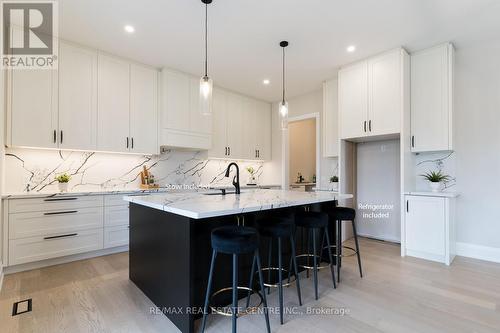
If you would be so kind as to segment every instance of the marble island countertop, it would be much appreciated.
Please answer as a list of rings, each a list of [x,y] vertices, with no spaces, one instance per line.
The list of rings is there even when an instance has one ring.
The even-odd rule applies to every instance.
[[[352,198],[352,194],[340,194],[332,192],[303,192],[275,189],[253,189],[251,190],[242,190],[241,195],[231,194],[222,195],[211,193],[199,193],[195,192],[187,193],[167,193],[144,196],[125,196],[124,200],[136,204],[196,219],[253,212],[257,211],[311,204],[344,199]]]

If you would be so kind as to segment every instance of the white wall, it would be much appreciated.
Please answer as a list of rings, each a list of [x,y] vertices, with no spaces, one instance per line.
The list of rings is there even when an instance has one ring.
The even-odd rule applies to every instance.
[[[456,167],[457,189],[461,194],[457,202],[458,242],[469,243],[490,247],[498,248],[500,253],[500,147],[500,37],[496,39],[463,46],[457,45],[456,56],[455,106],[456,128]]]
[[[289,176],[282,174],[283,146],[281,124],[278,115],[278,103],[273,103],[272,110],[272,161],[265,164],[265,168],[266,172],[263,176],[263,182],[274,183],[280,183]],[[322,88],[306,94],[288,100],[289,106],[289,117],[297,117],[305,114],[316,113],[320,114],[320,137],[321,139],[322,124],[323,94]],[[338,175],[337,158],[323,158],[323,147],[321,147],[320,166],[321,176],[318,180],[320,186],[328,186],[329,178],[334,175]],[[323,142],[320,139],[320,144]]]

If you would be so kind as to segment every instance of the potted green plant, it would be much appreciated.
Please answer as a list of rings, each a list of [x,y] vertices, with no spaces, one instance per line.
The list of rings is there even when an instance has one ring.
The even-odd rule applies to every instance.
[[[55,178],[58,182],[58,184],[60,192],[66,192],[68,189],[68,184],[71,178],[71,176],[66,173],[64,173],[55,177]]]
[[[448,175],[443,174],[442,171],[431,171],[421,175],[423,177],[427,180],[428,180],[431,188],[432,192],[437,192],[441,191],[442,185],[442,183],[450,179],[450,176]]]
[[[246,166],[246,170],[250,175],[248,179],[247,185],[256,185],[256,179],[255,174],[256,170],[251,166],[247,167]]]
[[[339,180],[338,176],[335,175],[335,176],[330,177],[330,182],[332,185],[332,189],[333,191],[337,191],[338,189],[338,184]]]

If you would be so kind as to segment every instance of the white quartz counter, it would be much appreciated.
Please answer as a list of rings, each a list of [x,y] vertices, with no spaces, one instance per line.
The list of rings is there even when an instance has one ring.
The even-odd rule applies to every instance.
[[[352,198],[352,194],[340,194],[332,192],[300,192],[287,190],[273,189],[256,189],[254,190],[242,190],[241,194],[212,195],[200,193],[165,193],[146,196],[129,196],[123,197],[126,201],[180,215],[195,219],[199,219],[220,216],[238,214],[250,212],[318,203],[336,200]]]

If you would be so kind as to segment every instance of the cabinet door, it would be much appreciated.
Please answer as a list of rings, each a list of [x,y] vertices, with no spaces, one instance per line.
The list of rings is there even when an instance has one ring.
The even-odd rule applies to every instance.
[[[243,138],[242,145],[242,159],[258,159],[257,148],[257,138],[260,134],[260,127],[258,123],[259,119],[258,120],[259,114],[257,101],[249,98],[242,98],[242,113],[243,131],[241,134]]]
[[[98,138],[97,142],[99,151],[128,152],[130,144],[129,130],[130,94],[130,67],[129,63],[117,58],[105,55],[99,54],[98,59]]]
[[[367,62],[365,61],[360,63],[344,68],[339,71],[339,106],[341,139],[362,137],[367,135],[368,96],[368,75]]]
[[[51,70],[12,70],[10,82],[10,133],[11,145],[16,146],[51,148],[57,148],[57,143],[56,133],[57,131],[57,71]]]
[[[256,128],[257,126],[257,135],[256,137],[257,141],[258,159],[263,160],[271,160],[271,151],[272,147],[271,138],[271,125],[272,121],[271,116],[271,106],[269,103],[257,101],[258,107],[258,113]]]
[[[213,94],[213,119],[212,128],[213,132],[212,141],[212,149],[208,153],[208,157],[221,158],[226,158],[227,156],[226,121],[227,93],[221,89],[215,88]]]
[[[243,145],[243,117],[244,99],[242,96],[231,93],[227,93],[226,108],[226,121],[227,139],[227,143],[229,150],[229,158],[234,159],[244,158]]]
[[[130,151],[135,153],[152,154],[158,153],[159,149],[157,142],[157,89],[158,71],[149,67],[132,64],[130,68]]]
[[[97,146],[97,52],[89,49],[61,42],[60,44],[59,63],[59,147],[66,149],[96,150]]]
[[[417,196],[406,196],[407,211],[405,220],[406,224],[406,249],[414,251],[423,252],[428,254],[439,255],[445,255],[445,198]]]
[[[201,114],[200,109],[200,99],[199,95],[200,87],[200,82],[198,78],[190,78],[189,114],[189,130],[195,133],[212,134],[212,115],[205,115]]]
[[[422,51],[412,55],[411,62],[411,121],[412,143],[412,152],[452,150],[451,139],[451,112],[452,105],[451,101],[452,77],[452,58],[453,48],[448,44]]]
[[[323,135],[323,157],[334,157],[338,156],[339,147],[338,132],[339,127],[338,120],[338,83],[337,78],[324,83],[323,86]]]
[[[368,129],[369,135],[380,135],[400,133],[401,124],[402,102],[402,67],[401,65],[402,51],[398,49],[371,59],[368,61],[369,75],[369,100]]]
[[[190,125],[190,77],[184,74],[166,70],[163,70],[162,103],[162,109],[163,107],[161,123],[163,128],[187,131]]]

